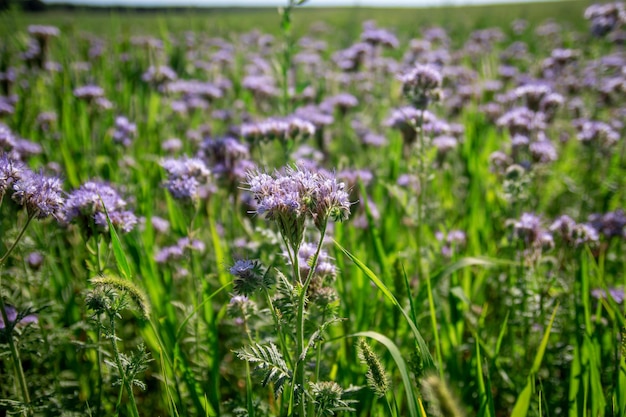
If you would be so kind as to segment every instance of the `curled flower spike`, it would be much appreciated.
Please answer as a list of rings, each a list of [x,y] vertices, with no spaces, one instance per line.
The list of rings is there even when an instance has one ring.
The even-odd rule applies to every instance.
[[[233,266],[228,270],[235,278],[233,284],[235,294],[248,297],[259,289],[268,288],[272,285],[272,281],[267,272],[260,262],[257,260],[237,260]]]

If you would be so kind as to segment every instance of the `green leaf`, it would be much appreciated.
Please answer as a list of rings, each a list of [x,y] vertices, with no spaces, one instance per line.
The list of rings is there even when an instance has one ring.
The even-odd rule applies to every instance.
[[[336,241],[335,242],[338,248],[356,264],[358,268],[362,270],[366,275],[401,312],[405,318],[415,337],[423,360],[424,368],[426,371],[436,369],[432,356],[417,326],[395,297],[382,281],[369,268],[353,255],[344,248]]]
[[[519,396],[512,412],[511,417],[526,417],[530,404],[533,388],[533,382],[534,376],[539,370],[547,345],[552,326],[559,306],[557,303],[551,317],[551,318],[544,334],[542,340],[530,371],[527,383],[524,389]]]
[[[117,266],[120,272],[123,277],[130,280],[132,276],[131,268],[123,249],[121,242],[115,229],[111,222],[106,208],[102,199],[101,202],[105,212],[107,222],[109,229],[112,247]]]

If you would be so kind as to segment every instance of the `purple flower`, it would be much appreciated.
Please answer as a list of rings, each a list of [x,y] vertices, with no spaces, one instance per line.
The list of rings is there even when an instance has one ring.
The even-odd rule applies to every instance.
[[[197,199],[206,197],[210,191],[209,182],[211,172],[203,161],[198,158],[190,158],[186,156],[179,159],[170,158],[162,160],[161,165],[167,173],[167,179],[164,184],[173,196],[178,199],[196,201]]]
[[[596,143],[608,147],[613,145],[620,139],[620,135],[609,124],[599,121],[581,119],[577,119],[572,122],[578,130],[578,138],[582,143],[591,145]]]
[[[50,216],[58,220],[62,210],[64,202],[61,180],[55,177],[49,177],[29,171],[24,171],[20,177],[13,184],[14,191],[12,197],[16,203],[26,208],[28,213],[38,219],[43,219]]]
[[[623,287],[612,287],[608,289],[608,295],[618,304],[622,304],[625,298],[624,289]],[[607,299],[607,291],[600,288],[595,289],[591,290],[591,296],[598,300],[603,299]]]
[[[40,38],[59,37],[60,31],[57,27],[53,26],[37,25],[29,25],[27,29],[29,34],[34,37]]]
[[[257,214],[265,214],[267,219],[276,221],[283,236],[290,242],[293,247],[299,247],[303,237],[306,217],[312,218],[316,226],[321,229],[329,219],[340,221],[346,220],[350,213],[350,205],[344,184],[337,182],[333,176],[322,171],[315,171],[304,168],[294,168],[288,167],[281,173],[276,173],[274,177],[264,173],[252,172],[248,174],[247,184],[257,203]]]
[[[95,99],[100,98],[104,96],[104,91],[101,87],[94,85],[86,85],[84,86],[78,87],[74,89],[73,93],[76,98],[88,101],[94,101]]]
[[[20,179],[25,173],[27,169],[22,162],[13,159],[6,154],[0,154],[0,201],[7,191],[7,190],[11,189],[14,182]]]
[[[89,235],[95,232],[109,232],[108,224],[104,210],[106,209],[112,224],[124,232],[128,232],[133,229],[137,222],[137,218],[132,212],[125,210],[126,203],[112,187],[106,184],[91,181],[84,184],[78,189],[73,191],[66,200],[64,211],[64,221],[68,223],[74,222],[79,224],[84,230]]]
[[[535,247],[535,248],[544,246],[553,247],[553,239],[551,234],[547,231],[543,229],[541,219],[537,215],[530,213],[523,213],[520,219],[514,223],[514,228],[515,236],[522,241],[529,247]]]
[[[423,109],[432,101],[438,101],[441,97],[441,93],[440,89],[443,81],[443,77],[440,71],[435,67],[431,65],[421,65],[419,64],[407,72],[397,77],[403,83],[403,92],[408,99],[419,109]]]
[[[233,282],[233,289],[236,295],[246,297],[261,289],[266,289],[270,287],[272,283],[268,273],[262,265],[260,261],[256,260],[242,260],[244,259],[235,261],[237,262],[228,270],[235,278]]]
[[[598,214],[593,214],[589,216],[589,223],[597,232],[602,234],[608,239],[615,237],[626,237],[625,231],[626,223],[626,216],[623,210],[616,210],[616,211],[605,213],[604,215]]]
[[[173,81],[178,78],[176,72],[168,66],[162,65],[160,66],[150,66],[146,72],[142,76],[142,80],[148,83],[153,84],[159,86],[167,82]]]
[[[388,30],[374,27],[370,28],[365,28],[361,35],[361,40],[374,46],[381,45],[391,49],[398,48],[399,42],[396,36]]]
[[[8,326],[4,319],[4,314],[0,311],[0,331],[6,331],[7,328],[10,332],[16,325],[25,325],[31,323],[37,323],[38,319],[37,315],[29,312],[19,312],[12,306],[5,304],[5,308],[4,313],[6,314],[8,321]]]
[[[550,141],[546,139],[547,140],[542,140],[531,143],[529,147],[530,152],[533,158],[537,162],[546,163],[555,161],[557,158],[557,154],[556,149]]]
[[[132,139],[137,135],[137,129],[136,124],[130,122],[129,119],[123,116],[118,116],[115,120],[115,124],[113,133],[112,137],[114,142],[121,144],[125,147],[130,146]]]
[[[186,252],[196,252],[203,253],[205,250],[205,244],[201,241],[196,239],[192,239],[185,237],[178,240],[176,244],[172,246],[165,247],[158,252],[155,256],[155,261],[158,263],[165,263],[177,260],[182,259]]]
[[[296,116],[292,116],[285,118],[272,118],[256,123],[246,123],[241,126],[240,132],[242,137],[248,141],[257,141],[266,140],[264,141],[277,140],[281,141],[294,140],[300,138],[305,139],[315,134],[315,126],[310,122]]]

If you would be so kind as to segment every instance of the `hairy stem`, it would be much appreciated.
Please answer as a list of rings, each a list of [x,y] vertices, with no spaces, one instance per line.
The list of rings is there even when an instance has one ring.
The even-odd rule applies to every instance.
[[[117,344],[115,328],[115,314],[111,314],[109,315],[111,334],[111,342],[113,351],[113,355],[121,377],[123,386],[126,390],[131,404],[131,409],[133,417],[139,417],[138,409],[135,401],[131,383],[128,379],[124,368],[122,364],[119,350]],[[119,411],[120,402],[118,398],[118,404],[117,406]]]

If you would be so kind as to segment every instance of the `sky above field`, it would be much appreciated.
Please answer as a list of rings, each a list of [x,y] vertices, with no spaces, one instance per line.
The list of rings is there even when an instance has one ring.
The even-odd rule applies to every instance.
[[[268,6],[273,7],[284,6],[288,0],[43,0],[47,3],[70,3],[99,6],[114,5],[141,6],[145,7],[156,6],[195,6],[218,7],[263,7]],[[412,7],[435,6],[482,4],[515,3],[525,0],[309,0],[305,5],[312,7],[349,6],[372,7]]]

